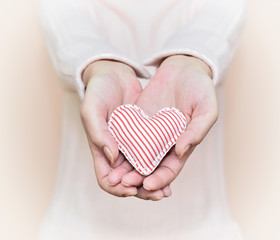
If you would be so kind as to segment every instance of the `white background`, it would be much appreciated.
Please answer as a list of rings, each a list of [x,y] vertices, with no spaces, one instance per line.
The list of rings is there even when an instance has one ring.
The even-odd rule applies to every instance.
[[[36,14],[36,0],[0,0],[0,151],[0,239],[7,240],[34,240],[40,222],[48,204],[55,181],[60,138],[61,102],[62,91],[50,64],[38,26]],[[226,123],[226,167],[229,202],[234,216],[239,223],[244,235],[244,240],[280,240],[280,153],[280,65],[279,61],[280,49],[280,0],[248,0],[248,18],[237,54],[229,71],[226,87],[227,118]]]

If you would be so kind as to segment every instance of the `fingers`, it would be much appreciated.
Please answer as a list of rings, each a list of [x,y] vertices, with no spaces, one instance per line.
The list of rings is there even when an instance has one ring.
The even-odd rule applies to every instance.
[[[121,184],[122,183],[112,186],[108,184],[104,183],[105,184],[99,184],[100,187],[105,191],[112,195],[119,197],[125,197],[136,196],[138,191],[136,187],[127,187]]]
[[[128,161],[123,161],[121,165],[112,170],[108,176],[107,180],[110,185],[115,185],[121,183],[122,181],[123,176],[124,176],[130,172],[133,171],[134,168],[133,167]],[[130,185],[128,186],[132,186],[134,185]]]
[[[163,199],[164,198],[170,197],[172,194],[172,192],[170,186],[166,186],[162,189],[153,191],[149,191],[145,189],[142,187],[138,188],[138,192],[136,196],[137,197],[141,199],[146,200],[158,201]]]
[[[123,161],[123,163],[116,168],[112,170],[109,174],[107,178],[107,183],[111,186],[109,187],[105,185],[107,184],[103,184],[102,187],[106,191],[112,193],[110,194],[125,196],[135,196],[142,199],[147,200],[152,200],[157,201],[162,199],[166,197],[169,197],[173,194],[169,185],[162,188],[163,189],[149,191],[143,188],[142,184],[145,177],[139,174],[132,166],[128,161]],[[138,186],[137,194],[135,194],[135,187]],[[120,190],[122,192],[116,192]]]
[[[138,192],[136,196],[137,197],[144,200],[149,200],[158,201],[163,199],[164,197],[164,193],[160,190],[152,191],[148,191],[142,187],[141,186],[138,190]]]
[[[213,111],[205,114],[199,115],[191,120],[191,121],[187,127],[186,131],[181,135],[177,141],[175,148],[175,152],[179,158],[183,157],[185,153],[189,150],[191,146],[196,146],[200,144],[216,121],[218,116],[217,109],[216,111],[214,107]]]
[[[162,189],[162,191],[165,197],[169,197],[172,196],[172,191],[170,187],[170,185],[166,186]]]
[[[99,151],[97,147],[93,146],[94,147],[91,147],[92,154],[94,158],[94,165],[97,181],[100,187],[105,191],[111,194],[119,197],[134,196],[137,194],[137,188],[133,186],[127,187],[120,183],[117,183],[113,185],[108,183],[108,177],[111,171],[111,168],[109,162],[106,158],[103,153]],[[125,160],[123,163],[126,162]]]
[[[123,185],[128,186],[140,186],[142,185],[145,178],[145,177],[140,174],[135,170],[133,171],[132,171],[123,176],[123,177],[121,181]]]
[[[165,186],[161,189],[157,190],[152,190],[150,191],[143,188],[142,183],[145,176],[142,176],[134,170],[131,164],[127,161],[122,158],[123,162],[112,171],[109,162],[105,157],[101,151],[100,153],[94,145],[92,148],[92,152],[94,159],[94,163],[95,171],[98,183],[101,188],[105,191],[115,196],[122,197],[135,196],[141,199],[157,201],[162,199],[166,197],[169,197],[173,194],[169,185]],[[135,185],[124,184],[122,178],[126,175],[126,179]],[[134,186],[140,185],[138,189]],[[120,161],[120,156],[117,161]]]
[[[194,149],[196,147],[191,147],[187,153],[181,158],[178,158],[178,157],[175,153],[174,149],[171,150],[170,154],[166,155],[166,157],[165,158],[154,172],[144,180],[143,185],[144,189],[151,191],[153,191],[164,188],[165,186],[169,186],[172,182],[179,174],[183,167],[186,161]]]
[[[125,159],[123,154],[119,153],[118,158],[113,162],[115,163],[110,163],[112,169],[114,169],[121,165]]]

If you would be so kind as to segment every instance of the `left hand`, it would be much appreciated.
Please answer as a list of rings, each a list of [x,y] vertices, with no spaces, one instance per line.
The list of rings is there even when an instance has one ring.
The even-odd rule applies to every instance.
[[[181,111],[187,119],[187,129],[179,138],[176,145],[170,151],[161,162],[155,171],[150,175],[146,177],[141,175],[135,170],[124,175],[121,181],[125,186],[138,186],[137,198],[158,200],[171,195],[170,183],[178,176],[188,158],[197,145],[202,141],[217,119],[218,113],[215,91],[211,75],[211,69],[202,61],[193,57],[182,55],[175,55],[165,59],[160,66],[157,72],[143,91],[136,103],[148,115],[152,116],[161,109],[165,107],[174,107]],[[109,176],[114,174],[114,169]]]

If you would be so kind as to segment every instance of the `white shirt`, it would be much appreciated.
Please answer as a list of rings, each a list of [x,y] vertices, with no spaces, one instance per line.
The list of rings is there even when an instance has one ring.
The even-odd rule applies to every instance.
[[[212,239],[218,240],[241,239],[238,227],[231,217],[227,206],[223,164],[223,107],[221,81],[235,51],[244,16],[244,0],[90,0],[59,0],[40,0],[40,16],[48,48],[53,64],[67,89],[76,89],[78,94],[73,91],[66,91],[64,99],[63,126],[61,151],[57,182],[52,201],[42,225],[38,239],[43,240],[132,239],[185,239],[192,240],[201,239],[205,240]],[[110,195],[99,188],[94,175],[92,159],[79,116],[79,97],[83,99],[85,87],[81,79],[81,73],[89,63],[102,59],[111,59],[121,61],[133,67],[143,85],[154,73],[160,61],[164,58],[176,54],[192,55],[205,61],[212,69],[221,115],[216,124],[188,160],[183,170],[172,185],[173,196],[158,202],[145,201],[134,198],[121,199]]]

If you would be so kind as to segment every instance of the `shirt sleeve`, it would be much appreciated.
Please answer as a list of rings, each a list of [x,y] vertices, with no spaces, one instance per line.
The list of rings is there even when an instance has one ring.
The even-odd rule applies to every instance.
[[[40,0],[39,5],[39,17],[48,50],[53,64],[60,77],[71,87],[76,89],[81,99],[84,97],[85,86],[82,80],[82,72],[88,64],[94,61],[105,59],[120,61],[130,65],[135,71],[138,77],[143,78],[148,78],[149,74],[141,64],[119,52],[106,42],[98,32],[91,18],[90,13],[87,9],[87,5],[89,1],[83,0]]]
[[[219,84],[223,78],[225,71],[229,65],[234,55],[245,17],[245,9],[246,9],[244,0],[205,0],[203,1],[192,1],[197,3],[197,11],[188,23],[187,23],[167,41],[163,48],[152,56],[144,61],[144,64],[150,66],[158,66],[165,57],[178,54],[190,55],[199,58],[209,65],[213,74],[213,80],[215,85]]]

